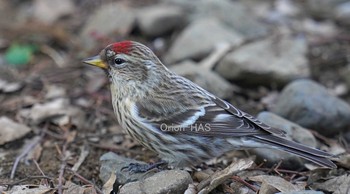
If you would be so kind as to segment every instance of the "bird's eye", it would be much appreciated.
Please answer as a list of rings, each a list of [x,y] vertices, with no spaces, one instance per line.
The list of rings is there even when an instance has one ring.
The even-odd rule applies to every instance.
[[[115,64],[119,65],[124,63],[126,61],[123,59],[119,58],[115,58],[114,63],[115,61]]]

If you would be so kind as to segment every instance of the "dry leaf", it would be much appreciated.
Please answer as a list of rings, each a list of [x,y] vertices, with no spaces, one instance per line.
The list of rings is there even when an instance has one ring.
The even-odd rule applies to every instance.
[[[322,190],[331,192],[334,194],[341,194],[350,193],[350,175],[341,175],[343,176],[336,177],[326,181],[327,182],[319,183],[315,183],[312,185],[313,187],[314,188]]]
[[[337,161],[338,165],[341,166],[346,167],[344,168],[350,169],[350,154],[346,153],[345,154],[338,156],[339,157],[334,160]]]
[[[278,192],[278,190],[274,187],[264,182],[261,184],[261,186],[259,190],[259,194],[274,194]]]
[[[260,176],[249,177],[250,180],[258,182],[262,182],[262,184],[267,184],[273,187],[282,192],[300,191],[304,189],[304,186],[297,185],[293,185],[293,184],[287,181],[280,177],[276,176],[262,175],[258,175]]]
[[[229,166],[223,170],[215,173],[207,179],[203,181],[202,180],[196,188],[200,191],[197,193],[202,194],[206,194],[217,187],[217,186],[221,184],[232,176],[232,175],[250,167],[253,165],[253,161],[249,160],[243,160],[243,159],[236,162],[234,162]]]
[[[116,179],[116,174],[113,172],[112,172],[109,179],[107,181],[103,186],[102,191],[103,189],[103,193],[111,193],[111,192],[113,189],[113,184],[115,183]]]
[[[14,186],[8,191],[3,194],[48,194],[49,191],[54,190],[51,188],[49,188],[45,186],[41,185],[40,185],[37,187],[34,186],[36,185],[18,185]]]
[[[4,116],[2,117],[0,117],[0,145],[2,145],[6,143],[17,139],[22,137],[31,131],[32,130],[28,127],[22,124],[17,123],[14,121]]]
[[[68,188],[66,189],[64,189],[63,194],[95,194],[96,192],[96,190],[92,187],[80,186],[75,184],[70,181],[67,181],[65,185],[65,188]]]
[[[188,187],[184,193],[185,194],[197,194],[196,186],[193,184],[189,184]]]
[[[57,124],[61,126],[67,124],[71,123],[75,125],[79,128],[83,126],[84,122],[84,114],[81,109],[75,107],[71,105],[68,99],[62,98],[57,98],[57,99],[47,102],[43,104],[35,104],[32,108],[28,109],[24,109],[19,112],[20,116],[21,116],[30,120],[33,124],[37,124],[45,120],[49,119]],[[67,119],[63,117],[66,117],[65,116],[70,118]],[[62,120],[61,116],[64,119]],[[61,118],[61,119],[57,119],[57,118]]]
[[[14,82],[10,83],[4,80],[0,79],[0,91],[6,93],[10,93],[15,92],[19,90],[23,87],[23,84],[18,82]]]
[[[346,152],[345,148],[338,143],[339,142],[332,141],[330,143],[329,141],[329,146],[327,152],[331,154],[336,156],[342,154]]]

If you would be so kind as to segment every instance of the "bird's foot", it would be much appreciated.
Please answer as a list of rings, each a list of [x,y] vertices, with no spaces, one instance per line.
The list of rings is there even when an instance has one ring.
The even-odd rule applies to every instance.
[[[160,170],[163,168],[159,168],[162,166],[167,164],[167,162],[163,161],[158,162],[149,164],[131,163],[127,166],[122,168],[122,170],[126,169],[130,172],[135,173],[142,173],[147,172],[153,169],[157,169]]]

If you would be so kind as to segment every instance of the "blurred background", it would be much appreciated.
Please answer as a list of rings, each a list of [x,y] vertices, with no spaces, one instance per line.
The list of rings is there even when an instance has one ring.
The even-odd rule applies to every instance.
[[[83,148],[89,152],[78,171],[88,179],[101,184],[98,177],[100,164],[97,159],[109,149],[125,156],[145,161],[156,161],[156,155],[147,151],[127,136],[123,134],[113,115],[107,77],[102,70],[82,64],[82,59],[96,55],[107,45],[116,41],[129,40],[139,41],[151,48],[167,67],[234,105],[268,123],[278,115],[306,128],[308,136],[292,127],[288,133],[292,139],[339,154],[347,151],[350,138],[350,1],[342,0],[150,0],[139,1],[135,0],[26,0],[0,1],[0,126],[11,126],[13,130],[6,131],[6,135],[0,136],[0,173],[0,181],[8,181],[13,172],[14,161],[29,144],[31,156],[22,161],[36,160],[46,174],[55,177],[61,164],[62,153],[57,152],[57,147],[71,151],[66,165],[75,165]],[[31,173],[38,174],[37,166],[29,163],[17,166],[14,177],[20,179]],[[349,167],[350,163],[345,161],[342,165]],[[322,147],[319,138],[327,145]],[[280,126],[287,128],[284,121]],[[269,153],[260,157],[266,158]]]

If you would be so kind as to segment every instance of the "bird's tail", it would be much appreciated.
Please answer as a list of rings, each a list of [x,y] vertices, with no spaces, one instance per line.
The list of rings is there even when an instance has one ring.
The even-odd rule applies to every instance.
[[[255,140],[265,144],[268,144],[276,148],[279,148],[287,152],[294,154],[312,162],[313,162],[321,166],[329,168],[335,168],[337,167],[330,159],[333,155],[327,153],[323,151],[306,146],[280,137],[272,135],[255,135]]]

